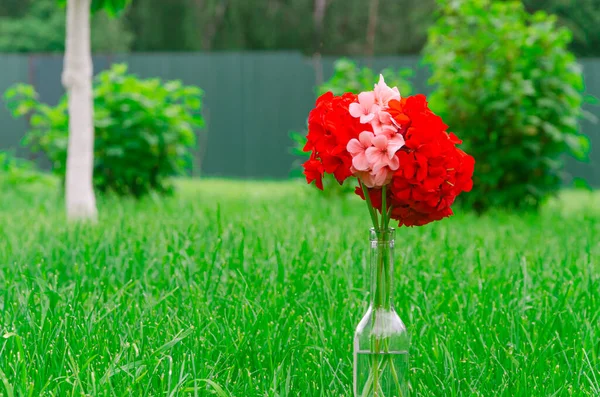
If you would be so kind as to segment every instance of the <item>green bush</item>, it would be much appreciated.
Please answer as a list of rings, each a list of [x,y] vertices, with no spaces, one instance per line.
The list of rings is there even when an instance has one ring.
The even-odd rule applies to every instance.
[[[341,58],[334,63],[334,74],[329,80],[315,88],[318,96],[330,91],[335,95],[342,95],[347,92],[351,92],[357,94],[364,91],[372,91],[375,83],[379,80],[379,74],[383,75],[389,87],[397,86],[402,96],[407,96],[411,94],[413,88],[408,80],[412,75],[411,69],[402,69],[397,71],[387,68],[376,74],[372,69],[365,67],[361,68],[354,62],[345,58]],[[306,141],[307,131],[299,132],[292,131],[289,137],[295,142],[290,152],[301,159],[295,163],[292,173],[295,176],[301,176],[301,164],[310,157],[310,153],[302,151]],[[353,178],[347,179],[341,187],[332,175],[326,174],[323,181],[325,188],[323,191],[324,194],[336,196],[346,193],[354,193],[356,182]]]
[[[341,58],[334,63],[334,74],[329,80],[317,87],[317,93],[319,96],[330,91],[335,95],[342,95],[347,92],[351,92],[357,94],[361,92],[373,90],[374,85],[379,79],[379,74],[383,75],[388,86],[392,87],[397,86],[402,96],[407,96],[411,94],[413,88],[407,78],[412,77],[412,70],[408,69],[401,69],[397,71],[387,68],[377,73],[367,67],[359,68],[354,61],[345,58]]]
[[[584,83],[581,69],[567,47],[571,40],[570,31],[557,26],[555,17],[542,12],[529,15],[519,1],[464,0],[440,0],[440,13],[436,24],[430,29],[425,59],[434,71],[430,82],[438,87],[430,99],[432,108],[441,115],[453,131],[465,141],[465,150],[476,158],[473,193],[465,196],[465,202],[480,212],[496,206],[521,209],[537,208],[542,200],[558,190],[561,185],[563,154],[567,153],[585,161],[589,150],[589,140],[579,133],[579,119],[583,114],[582,108]]]
[[[166,178],[182,173],[192,163],[190,150],[195,144],[195,130],[204,126],[200,112],[202,91],[196,87],[183,85],[178,81],[163,82],[158,79],[142,80],[127,73],[127,65],[114,65],[111,69],[98,75],[94,84],[95,130],[94,167],[94,185],[100,191],[113,191],[119,194],[130,194],[138,197],[152,191],[166,192],[171,190]],[[56,107],[40,103],[33,86],[17,85],[9,89],[5,95],[9,108],[17,118],[31,113],[31,128],[24,141],[35,151],[41,151],[51,160],[54,171],[61,176],[65,176],[68,139],[68,104],[65,96]]]

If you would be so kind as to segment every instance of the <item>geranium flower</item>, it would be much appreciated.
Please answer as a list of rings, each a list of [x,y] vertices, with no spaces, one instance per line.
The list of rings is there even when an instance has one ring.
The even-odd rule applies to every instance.
[[[377,116],[371,121],[371,125],[373,129],[375,135],[384,135],[390,138],[394,136],[398,132],[398,128],[390,121],[391,117],[386,117],[384,111],[380,111]],[[382,114],[384,115],[382,119]]]
[[[322,179],[324,171],[324,167],[321,162],[311,157],[308,161],[303,164],[304,169],[304,173],[306,177],[309,184],[315,181],[317,187],[321,190],[323,190],[323,184]]]
[[[374,89],[375,103],[382,108],[388,106],[389,101],[394,100],[400,100],[401,98],[399,91],[397,87],[391,88],[386,84],[383,75],[380,74],[379,82],[375,85]]]
[[[370,169],[370,164],[367,158],[366,153],[367,149],[372,146],[372,140],[374,137],[373,133],[366,131],[362,131],[358,139],[353,139],[348,142],[347,148],[348,152],[352,155],[352,164],[355,169],[359,171],[366,171]]]
[[[404,112],[404,105],[406,102],[406,98],[401,100],[392,100],[388,103],[388,107],[384,113],[388,113],[390,120],[390,122],[400,128],[405,127],[410,123],[411,119]],[[379,117],[387,120],[387,116],[383,115]]]
[[[356,175],[362,182],[366,186],[371,189],[380,188],[385,185],[389,184],[393,176],[394,172],[387,168],[382,168],[377,172],[367,171],[363,171],[356,174]]]
[[[376,101],[375,94],[372,92],[363,92],[358,95],[358,103],[354,103],[350,104],[349,108],[349,112],[352,117],[356,118],[360,118],[360,123],[365,124],[370,123],[376,116],[380,109],[380,107],[375,103]]]
[[[398,159],[395,155],[398,150],[404,145],[404,138],[398,134],[390,139],[384,135],[380,135],[376,136],[371,140],[372,146],[366,150],[366,158],[373,172],[377,173],[384,167],[388,167],[393,171],[398,169],[399,165]]]

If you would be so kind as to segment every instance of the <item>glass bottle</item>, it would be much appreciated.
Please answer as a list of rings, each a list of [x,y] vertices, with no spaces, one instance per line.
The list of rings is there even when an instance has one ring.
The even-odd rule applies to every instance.
[[[370,234],[370,305],[365,315],[360,322],[356,330],[354,340],[354,397],[407,397],[409,392],[408,382],[410,338],[405,326],[393,307],[393,259],[395,230],[390,227],[387,231],[371,229]]]

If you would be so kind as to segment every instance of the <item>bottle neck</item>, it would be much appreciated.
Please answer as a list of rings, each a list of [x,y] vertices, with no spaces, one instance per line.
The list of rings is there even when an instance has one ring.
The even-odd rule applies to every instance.
[[[391,228],[384,231],[375,231],[375,229],[371,229],[370,249],[371,291],[371,306],[375,309],[391,310],[393,306],[392,293],[393,295],[393,274],[394,246],[395,230]]]

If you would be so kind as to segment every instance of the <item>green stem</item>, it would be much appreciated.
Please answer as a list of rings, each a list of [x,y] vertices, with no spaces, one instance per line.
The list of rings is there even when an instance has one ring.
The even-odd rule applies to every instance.
[[[391,310],[391,275],[389,251],[388,230],[391,217],[392,207],[388,208],[387,197],[387,186],[382,187],[381,223],[379,223],[377,212],[373,206],[369,193],[368,188],[359,180],[374,226],[379,238],[377,250],[378,257],[375,274],[377,287],[374,294],[373,322],[377,322],[377,310]],[[400,390],[400,383],[392,357],[382,357],[379,353],[383,350],[384,353],[389,353],[389,341],[376,335],[371,335],[371,349],[372,355],[371,372],[367,381],[362,391],[362,396],[367,396],[371,395],[375,397],[385,397],[380,378],[381,374],[389,367],[392,372],[392,376],[398,390]]]
[[[388,360],[389,358],[390,368],[391,372],[394,379],[394,382],[398,391],[402,393],[402,387],[401,389],[400,383],[393,359],[394,359],[393,355],[389,355]],[[389,341],[385,341],[388,342],[384,345],[386,345],[385,351],[389,354]],[[405,396],[401,396],[399,397],[403,397]]]
[[[373,223],[373,225],[377,232],[378,229],[379,231],[379,227],[377,214],[372,204],[372,202],[369,193],[368,189],[359,179],[359,183],[362,189],[364,196],[365,196],[365,200],[368,206],[369,212],[371,216]]]
[[[387,222],[385,226],[386,231],[389,227],[389,223],[390,221],[393,208],[393,206],[390,206],[387,212]]]
[[[388,221],[386,220],[387,218],[387,185],[382,186],[382,204],[381,211],[382,217],[381,228],[382,232],[387,232],[387,227]]]
[[[373,355],[374,361],[373,369],[374,373],[374,397],[378,397],[378,389],[380,388],[379,379],[379,375],[380,371],[379,366],[379,355],[378,353]]]

